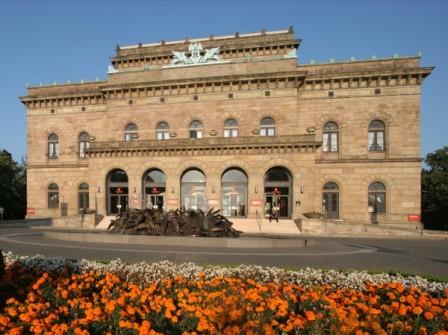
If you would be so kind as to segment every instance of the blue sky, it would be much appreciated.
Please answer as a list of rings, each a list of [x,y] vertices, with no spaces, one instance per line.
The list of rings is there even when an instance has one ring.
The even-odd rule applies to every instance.
[[[207,36],[233,33],[283,29],[293,24],[297,37],[303,40],[298,52],[299,63],[307,63],[312,59],[322,63],[330,59],[345,60],[353,56],[360,60],[374,56],[389,57],[395,54],[404,55],[416,55],[420,50],[423,54],[421,66],[436,66],[432,75],[425,80],[422,87],[421,117],[422,125],[421,156],[448,144],[448,81],[448,1],[360,1],[258,1],[254,0],[202,1],[189,0],[181,1],[94,1],[39,1],[1,0],[0,7],[0,147],[10,151],[16,160],[26,155],[26,125],[25,108],[19,101],[18,97],[26,94],[26,85],[44,83],[105,79],[110,57],[114,54],[116,44],[122,45]]]

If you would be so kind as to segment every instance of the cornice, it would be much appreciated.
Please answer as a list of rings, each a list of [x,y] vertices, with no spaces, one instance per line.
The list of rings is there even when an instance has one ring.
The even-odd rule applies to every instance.
[[[73,163],[65,163],[53,162],[50,164],[32,164],[28,163],[27,165],[27,169],[35,169],[52,168],[50,169],[59,168],[77,168],[88,167],[88,165],[89,165],[87,160],[83,161],[85,162],[79,163],[81,162]]]
[[[238,44],[235,43],[226,45],[213,40],[213,44],[204,44],[204,47],[220,47],[220,56],[224,59],[232,58],[241,53],[249,53],[255,51],[255,50],[264,52],[266,54],[271,54],[276,50],[275,54],[284,53],[293,48],[295,49],[299,47],[301,40],[299,39],[288,39],[290,40],[285,40],[261,42],[249,42]],[[125,55],[115,56],[111,58],[111,63],[115,66],[122,68],[124,64],[131,64],[135,66],[141,63],[152,65],[157,62],[157,64],[169,64],[173,58],[173,55],[171,51],[185,51],[188,47],[189,42],[188,42],[174,46],[166,46],[161,50],[156,50],[152,52],[146,51],[145,48],[137,49],[135,55]]]
[[[85,94],[69,94],[65,93],[36,96],[37,95],[19,97],[21,101],[30,108],[39,108],[58,107],[89,104],[100,104],[105,103],[108,99],[112,99],[153,96],[157,95],[156,90],[161,95],[182,95],[191,93],[182,93],[182,88],[194,88],[195,94],[209,93],[206,87],[213,86],[214,92],[225,91],[224,86],[228,85],[232,85],[232,91],[269,89],[273,88],[300,87],[306,75],[306,71],[290,71],[286,72],[280,72],[236,75],[220,76],[186,79],[123,83],[113,83],[101,85],[98,91]],[[250,85],[251,87],[244,88],[245,85]],[[269,87],[266,87],[266,83],[270,83]],[[163,94],[159,91],[165,91]]]
[[[94,158],[130,156],[144,156],[148,155],[159,156],[177,156],[222,155],[257,154],[274,154],[308,152],[315,152],[317,148],[321,146],[321,142],[315,140],[315,134],[263,137],[258,136],[227,138],[219,137],[195,139],[172,139],[163,141],[157,140],[150,140],[123,142],[124,141],[101,142],[92,142],[90,148],[86,151],[91,159]]]
[[[424,67],[422,68],[402,68],[385,70],[385,69],[363,71],[351,72],[337,72],[329,74],[310,74],[306,76],[302,88],[309,91],[320,90],[328,90],[344,88],[344,89],[400,86],[421,85],[425,77],[432,73],[433,67]]]
[[[236,84],[241,84],[241,82],[257,82],[261,80],[277,80],[282,79],[303,80],[306,75],[307,71],[289,71],[285,72],[260,73],[252,74],[235,75],[219,76],[215,76],[195,78],[153,81],[133,83],[108,84],[101,86],[101,91],[105,92],[113,90],[117,90],[133,88],[164,88],[195,85],[202,85],[233,82]]]
[[[349,163],[400,163],[411,162],[420,163],[424,160],[423,159],[418,157],[412,157],[408,158],[386,158],[382,159],[374,158],[370,158],[336,159],[317,159],[315,160],[316,164],[326,164]]]

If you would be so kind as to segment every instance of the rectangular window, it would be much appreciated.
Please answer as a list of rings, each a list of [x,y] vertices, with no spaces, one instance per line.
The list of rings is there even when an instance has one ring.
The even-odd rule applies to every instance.
[[[79,192],[79,209],[84,209],[89,208],[89,193],[87,192]]]
[[[382,192],[380,193],[371,192],[368,196],[368,206],[373,208],[375,214],[384,214],[385,212],[386,205],[385,203],[386,199],[386,194]]]
[[[57,159],[59,155],[59,143],[49,143],[48,151],[48,155],[49,159]]]
[[[338,138],[337,133],[331,133],[330,150],[332,152],[337,152],[338,150],[338,144],[337,142]]]
[[[224,137],[237,137],[238,135],[238,129],[225,129],[224,132]]]
[[[48,195],[48,208],[50,209],[59,208],[59,193],[57,192],[49,192]]]
[[[157,139],[160,140],[168,140],[170,137],[169,131],[158,131],[157,134]]]
[[[198,130],[190,130],[190,138],[202,138],[202,131]]]
[[[324,133],[323,136],[323,150],[324,152],[328,152],[329,150],[329,135],[328,133]]]
[[[86,156],[85,150],[87,150],[90,146],[90,142],[88,142],[82,141],[81,143],[80,141],[79,153],[79,157],[81,158],[85,158]]]
[[[368,145],[369,151],[384,151],[384,131],[370,131],[368,134]]]

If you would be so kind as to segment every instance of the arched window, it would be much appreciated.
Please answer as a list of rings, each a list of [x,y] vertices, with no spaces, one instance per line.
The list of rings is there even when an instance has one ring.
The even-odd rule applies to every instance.
[[[206,208],[205,188],[206,184],[206,179],[204,173],[198,169],[190,169],[183,174],[181,178],[181,197],[182,205],[187,209],[198,209],[205,210]]]
[[[87,157],[85,150],[89,148],[90,146],[90,137],[88,133],[86,132],[82,132],[79,136],[79,156],[80,158],[84,158]]]
[[[266,214],[275,218],[287,218],[291,216],[292,212],[292,208],[291,204],[292,200],[292,177],[290,172],[286,169],[282,167],[276,167],[269,169],[265,175],[264,182],[265,206],[265,212]]]
[[[222,176],[221,182],[222,198],[222,210],[224,216],[241,217],[246,216],[247,208],[247,176],[242,170],[235,168],[231,168],[224,172]]]
[[[57,184],[53,183],[50,183],[48,187],[48,208],[51,209],[59,208],[59,188]]]
[[[374,120],[369,123],[368,139],[368,149],[369,151],[380,152],[385,150],[385,124],[383,121],[379,120]]]
[[[85,183],[81,183],[78,188],[78,210],[90,208],[89,207],[89,185]]]
[[[323,187],[322,206],[322,210],[325,218],[330,219],[339,219],[339,188],[337,184],[333,182],[327,182]]]
[[[59,156],[59,142],[58,135],[57,135],[54,133],[53,133],[49,135],[48,140],[48,158],[51,159],[57,159]]]
[[[386,189],[384,184],[377,181],[370,184],[368,190],[368,205],[373,213],[378,214],[385,214],[386,212]]]
[[[106,182],[107,198],[107,211],[108,215],[118,214],[123,211],[127,210],[128,204],[128,177],[125,171],[120,169],[116,169],[109,172]]]
[[[146,208],[159,209],[164,209],[166,186],[166,177],[164,173],[160,170],[156,169],[151,169],[145,173],[143,180],[143,195],[144,205]]]
[[[224,123],[224,137],[237,137],[238,135],[238,124],[237,120],[233,119],[226,119]]]
[[[338,150],[338,134],[339,130],[338,125],[334,122],[328,122],[324,124],[323,133],[323,151],[326,152],[337,152]]]
[[[275,136],[275,124],[274,120],[270,117],[265,117],[261,120],[260,125],[260,136]]]
[[[159,122],[156,128],[156,138],[159,140],[167,140],[170,138],[170,134],[169,125],[167,122]]]
[[[190,123],[189,131],[190,135],[190,138],[202,138],[202,124],[200,121],[196,120],[195,120]]]
[[[133,141],[138,139],[138,127],[133,123],[129,123],[125,128],[125,141]]]

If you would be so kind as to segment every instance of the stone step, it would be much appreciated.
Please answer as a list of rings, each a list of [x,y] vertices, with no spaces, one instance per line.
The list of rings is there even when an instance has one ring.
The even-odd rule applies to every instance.
[[[106,230],[110,224],[111,220],[115,219],[115,216],[104,216],[101,221],[97,224],[95,228],[98,229],[102,230]]]
[[[245,233],[265,233],[286,234],[301,235],[300,231],[293,221],[294,220],[279,220],[279,222],[274,221],[270,222],[266,219],[262,219],[259,224],[256,219],[248,219],[244,218],[240,219],[234,218],[229,218],[233,223],[234,228]],[[96,227],[96,229],[106,230],[110,223],[116,216],[105,216],[99,223]]]
[[[302,235],[299,229],[293,220],[285,219],[279,220],[279,222],[273,221],[270,222],[266,219],[262,219],[258,222],[257,219],[245,219],[229,218],[233,223],[234,228],[245,233],[258,233],[279,234]]]

